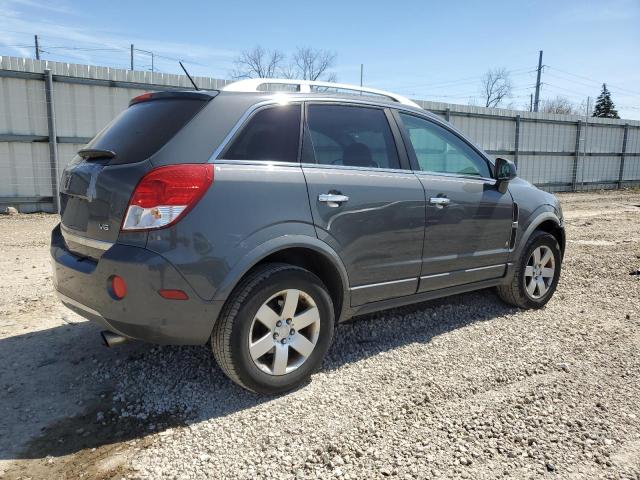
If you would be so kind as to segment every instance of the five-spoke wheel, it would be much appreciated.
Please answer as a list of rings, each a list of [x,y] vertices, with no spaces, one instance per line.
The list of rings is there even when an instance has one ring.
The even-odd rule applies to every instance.
[[[542,245],[533,250],[527,262],[524,273],[525,279],[526,289],[528,293],[532,298],[537,299],[543,297],[552,285],[555,275],[555,259],[550,247]]]
[[[305,382],[320,365],[332,340],[335,318],[333,302],[324,284],[313,273],[296,266],[273,263],[259,266],[246,277],[232,294],[214,327],[211,339],[213,352],[219,365],[230,378],[245,388],[262,393],[276,393],[292,389]]]
[[[258,310],[252,323],[249,338],[249,348],[252,359],[261,370],[272,375],[283,375],[292,372],[301,366],[311,355],[317,342],[320,331],[320,313],[312,297],[308,294],[297,289],[289,289],[278,292],[269,298]]]
[[[510,304],[524,308],[540,308],[547,303],[555,291],[559,278],[562,258],[562,254],[558,241],[552,234],[542,231],[535,231],[531,236],[524,247],[516,264],[510,283],[498,286],[498,293],[503,300]]]

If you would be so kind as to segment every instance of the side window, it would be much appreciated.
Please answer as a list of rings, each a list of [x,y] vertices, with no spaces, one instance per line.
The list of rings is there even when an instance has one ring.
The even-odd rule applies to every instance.
[[[225,153],[223,158],[233,160],[266,160],[288,162],[297,162],[299,140],[301,105],[287,105],[270,107],[260,110],[254,115],[250,119]]]
[[[307,110],[307,133],[305,137],[305,146],[303,150],[303,161],[328,165],[340,165],[379,168],[400,168],[395,142],[384,111],[380,109],[352,106],[310,104]]]
[[[431,122],[408,114],[400,113],[403,125],[409,137],[417,158],[421,171],[457,174],[491,178],[490,170],[486,161],[464,141],[450,131]]]

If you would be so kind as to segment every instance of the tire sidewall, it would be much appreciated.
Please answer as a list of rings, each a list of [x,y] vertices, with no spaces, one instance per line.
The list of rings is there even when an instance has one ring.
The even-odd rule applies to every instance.
[[[545,232],[539,232],[529,242],[520,260],[519,278],[518,282],[521,296],[526,300],[529,308],[540,308],[546,304],[552,297],[557,287],[561,272],[562,256],[558,242],[554,236]],[[536,299],[531,297],[526,290],[526,285],[525,272],[528,261],[534,250],[541,246],[548,246],[554,256],[555,268],[554,276],[551,286],[543,297]]]
[[[277,393],[292,389],[306,381],[311,374],[321,366],[324,357],[332,341],[334,326],[334,314],[332,301],[322,282],[314,274],[299,268],[291,268],[274,273],[256,285],[249,294],[246,301],[240,308],[234,320],[231,335],[231,355],[234,363],[237,367],[237,373],[243,383],[250,389],[260,393]],[[319,310],[320,316],[320,331],[316,345],[311,355],[301,366],[291,373],[279,376],[270,375],[259,369],[251,357],[249,350],[249,337],[252,323],[257,311],[270,297],[279,292],[287,289],[298,289],[311,296]]]

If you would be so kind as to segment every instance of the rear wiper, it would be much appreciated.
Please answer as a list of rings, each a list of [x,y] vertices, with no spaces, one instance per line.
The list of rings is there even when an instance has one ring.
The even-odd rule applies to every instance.
[[[84,159],[112,158],[116,158],[116,153],[110,150],[100,149],[82,149],[77,152],[77,154]]]

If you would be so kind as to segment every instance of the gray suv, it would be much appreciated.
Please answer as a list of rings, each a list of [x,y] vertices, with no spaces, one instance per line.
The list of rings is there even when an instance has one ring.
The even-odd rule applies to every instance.
[[[336,324],[357,315],[493,286],[507,303],[524,308],[541,308],[552,297],[559,278],[565,243],[562,209],[555,197],[516,177],[514,163],[503,159],[492,160],[447,122],[396,94],[346,85],[269,79],[237,82],[220,91],[167,91],[142,94],[73,158],[61,177],[61,222],[52,232],[51,248],[55,287],[63,304],[102,326],[108,346],[134,339],[161,344],[208,344],[224,373],[243,387],[261,393],[278,393],[299,386],[319,367],[331,343]]]

